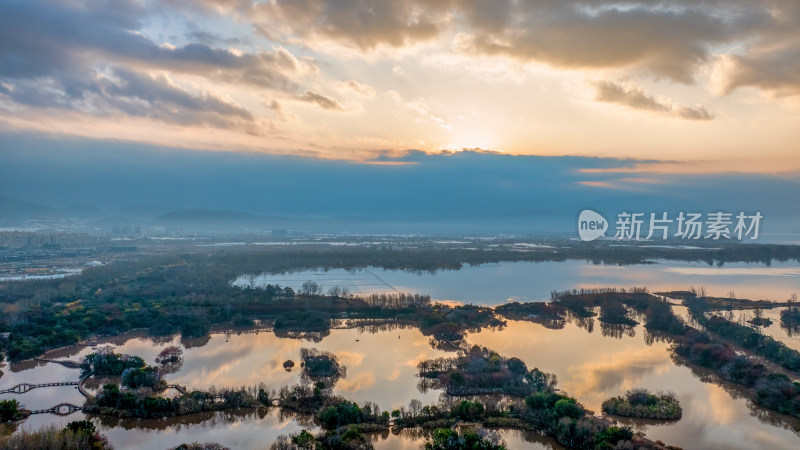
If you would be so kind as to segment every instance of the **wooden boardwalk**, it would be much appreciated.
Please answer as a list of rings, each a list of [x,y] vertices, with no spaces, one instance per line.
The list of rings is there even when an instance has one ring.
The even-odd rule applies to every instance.
[[[69,360],[60,360],[50,359],[38,358],[34,358],[35,361],[54,363],[59,364],[68,368],[76,369],[81,368],[81,363],[75,361]]]
[[[9,393],[20,394],[26,393],[34,389],[46,387],[65,386],[79,386],[79,382],[56,382],[52,383],[42,383],[38,384],[22,383],[8,389],[0,390],[0,394],[5,394]]]
[[[91,376],[91,374],[87,374],[78,381],[70,381],[34,384],[28,383],[21,383],[10,388],[2,390],[0,390],[0,394],[23,394],[38,388],[66,386],[76,386],[82,395],[87,398],[92,398],[91,394],[83,388],[83,385],[87,379]]]
[[[170,388],[177,390],[180,394],[184,395],[188,395],[191,393],[184,387],[179,385],[173,384],[169,384],[165,387]],[[221,394],[213,394],[212,397],[215,400],[220,400],[224,398],[225,397]]]
[[[89,373],[87,374],[81,378],[77,385],[79,391],[82,395],[88,399],[95,398],[85,390],[84,385],[84,384],[92,374],[93,373]]]
[[[209,331],[209,335],[227,335],[225,336],[248,334],[252,334],[269,333],[273,332],[273,328],[267,328],[262,327],[258,328],[255,328],[239,330],[230,329],[224,330]]]
[[[188,395],[188,391],[183,387],[179,385],[171,384],[166,386],[168,387],[166,388],[172,388],[176,390],[183,395]]]
[[[68,415],[76,411],[81,411],[83,407],[75,405],[71,403],[64,402],[47,409],[34,410],[30,411],[30,415],[37,414],[44,414],[48,413],[53,414],[64,416]]]
[[[23,394],[35,389],[47,387],[76,386],[81,394],[87,398],[92,398],[91,394],[83,388],[83,384],[92,374],[86,374],[78,381],[69,381],[45,383],[21,383],[7,389],[0,390],[0,394]],[[77,411],[81,411],[83,407],[67,402],[62,402],[50,408],[45,409],[31,410],[29,414],[54,414],[64,416],[71,414]],[[66,367],[76,369],[81,368],[81,364],[77,362],[69,360],[55,360],[40,358],[35,358],[36,361],[59,364]]]

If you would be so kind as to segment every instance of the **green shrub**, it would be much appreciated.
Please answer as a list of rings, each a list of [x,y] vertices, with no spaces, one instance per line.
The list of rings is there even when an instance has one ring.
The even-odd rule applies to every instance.
[[[680,418],[682,414],[682,410],[679,401],[674,393],[663,393],[653,394],[645,389],[634,389],[629,391],[623,396],[613,397],[607,400],[602,403],[602,410],[606,413],[626,417],[641,418],[661,420],[672,420]]]
[[[620,441],[628,441],[632,439],[633,435],[631,428],[627,427],[611,426],[597,433],[595,437],[595,449],[602,450],[615,448],[616,444]]]
[[[0,420],[7,421],[16,419],[19,413],[19,404],[17,400],[13,399],[9,400],[0,400]]]

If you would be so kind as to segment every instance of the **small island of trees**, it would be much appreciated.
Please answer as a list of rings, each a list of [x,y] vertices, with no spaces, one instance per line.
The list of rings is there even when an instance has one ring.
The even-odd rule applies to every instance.
[[[638,388],[627,391],[624,396],[618,396],[608,399],[602,403],[602,409],[604,413],[625,417],[659,420],[676,420],[681,418],[682,410],[679,401],[674,393],[670,392],[661,392],[654,394],[643,388]]]
[[[300,350],[301,366],[303,369],[303,375],[313,381],[318,381],[323,380],[333,381],[346,377],[346,368],[338,363],[336,356],[331,353],[313,349],[304,348]]]
[[[496,436],[490,435],[484,430],[477,432],[471,429],[464,429],[459,434],[459,431],[447,428],[448,429],[436,429],[433,434],[432,439],[425,444],[425,450],[440,450],[463,449],[490,450],[506,450],[505,445],[496,441],[500,440]]]
[[[270,445],[270,450],[290,450],[313,449],[350,449],[367,450],[375,448],[355,425],[334,430],[330,430],[325,432],[321,432],[315,435],[304,429],[300,432],[289,436],[281,435]]]
[[[210,411],[240,408],[250,408],[270,403],[266,392],[262,389],[226,389],[203,391],[196,390],[170,398],[154,395],[151,389],[121,390],[118,384],[109,383],[105,385],[95,398],[87,399],[83,408],[84,412],[101,414],[124,418],[162,418],[195,413],[203,411]]]
[[[108,345],[99,347],[97,351],[86,356],[81,364],[81,369],[84,374],[92,374],[100,376],[104,375],[115,376],[121,376],[126,369],[133,368],[142,368],[146,366],[144,360],[140,357],[134,355],[118,354],[113,351],[113,346]]]
[[[173,373],[180,369],[183,363],[183,351],[179,346],[172,345],[163,349],[157,356],[155,360],[161,370],[166,373]]]
[[[146,387],[155,390],[162,390],[166,387],[166,383],[162,378],[162,372],[157,368],[149,366],[146,366],[141,368],[128,368],[123,371],[122,376],[122,385],[130,389],[138,389]]]
[[[780,319],[781,325],[790,335],[800,334],[800,304],[798,304],[797,294],[792,294],[787,303],[789,305],[780,314]]]
[[[428,389],[426,381],[432,379],[432,387],[443,386],[449,395],[504,394],[524,396],[540,390],[553,388],[557,382],[555,375],[543,372],[535,368],[529,371],[525,363],[517,358],[506,358],[486,348],[475,346],[462,352],[458,357],[422,361],[418,365],[419,374],[423,379],[421,387]]]

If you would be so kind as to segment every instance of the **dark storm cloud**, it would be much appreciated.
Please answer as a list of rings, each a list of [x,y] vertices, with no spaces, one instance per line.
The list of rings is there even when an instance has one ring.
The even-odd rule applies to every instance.
[[[163,7],[177,9],[192,9],[211,14],[218,13],[245,12],[251,9],[252,5],[252,0],[163,0],[158,4]]]
[[[139,32],[148,13],[135,7],[136,3],[123,1],[90,1],[81,7],[40,1],[10,1],[0,7],[0,76],[12,78],[26,78],[58,75],[88,66],[95,62],[125,62],[162,69],[208,76],[230,82],[243,83],[261,87],[287,89],[295,87],[286,75],[300,70],[299,62],[285,50],[280,49],[255,53],[236,54],[226,49],[215,48],[202,43],[192,43],[179,47],[160,46]]]
[[[768,24],[770,16],[764,8],[720,4],[716,2],[635,2],[571,1],[542,0],[515,4],[513,19],[502,30],[495,32],[467,32],[459,44],[464,51],[504,56],[525,61],[535,61],[563,68],[627,68],[645,70],[655,76],[690,84],[699,65],[710,60],[710,47],[751,35],[758,26]]]
[[[0,3],[0,97],[35,107],[137,111],[142,115],[172,122],[226,123],[222,120],[209,120],[209,110],[218,119],[226,116],[237,123],[253,122],[238,109],[215,103],[213,93],[192,92],[171,85],[196,102],[185,102],[179,107],[158,109],[176,100],[159,76],[148,76],[164,99],[123,95],[122,89],[106,78],[109,74],[124,87],[120,74],[140,74],[150,71],[195,75],[212,81],[279,92],[279,96],[310,102],[329,110],[344,110],[338,100],[308,89],[298,96],[298,76],[319,70],[311,61],[296,58],[283,47],[242,53],[219,47],[233,42],[210,31],[194,28],[186,34],[189,43],[179,46],[161,45],[143,33],[155,14],[181,14],[189,9],[210,15],[227,14],[252,25],[268,37],[314,47],[317,41],[334,42],[366,53],[382,46],[397,48],[438,39],[454,42],[453,49],[475,55],[493,55],[569,69],[627,69],[690,84],[701,65],[715,63],[715,46],[741,44],[741,49],[718,58],[715,76],[722,93],[749,86],[783,95],[800,95],[800,3],[788,0],[747,1],[743,0],[636,0],[625,2],[598,0],[278,0],[263,2],[244,0],[171,0],[149,3],[132,0],[76,0],[57,2],[42,0],[7,0]],[[597,99],[693,120],[710,120],[712,116],[702,107],[663,104],[644,93],[618,93],[607,85]],[[347,86],[367,97],[373,94],[348,81]],[[131,98],[139,99],[136,108],[126,103]],[[187,111],[204,111],[200,118]],[[149,114],[138,108],[154,108]]]
[[[45,108],[55,108],[71,110],[88,110],[104,116],[122,113],[129,116],[146,117],[164,122],[185,125],[200,125],[236,129],[256,135],[258,130],[254,116],[247,109],[207,92],[191,92],[177,85],[164,74],[154,76],[126,68],[112,67],[103,75],[96,74],[79,79],[76,83],[80,83],[80,89],[64,90],[53,81],[23,80],[15,83],[13,90],[0,87],[0,93],[17,103]],[[61,77],[61,86],[68,84],[69,79]]]
[[[710,46],[752,36],[760,27],[771,26],[772,18],[766,4],[730,1],[666,2],[636,1],[630,2],[542,0],[532,1],[493,0],[385,1],[349,0],[277,0],[272,2],[257,3],[246,13],[274,39],[276,30],[287,30],[292,35],[307,38],[326,38],[366,51],[381,45],[400,47],[431,39],[448,31],[460,33],[457,43],[459,49],[465,53],[504,56],[525,61],[535,61],[563,68],[632,68],[648,70],[653,75],[691,84],[697,67],[710,59]]]
[[[289,26],[291,33],[309,37],[318,36],[339,40],[363,50],[370,50],[382,44],[399,47],[434,38],[443,30],[451,0],[408,1],[338,0],[334,1],[320,0],[278,0],[273,2],[255,3],[250,13],[256,23],[263,23],[259,30],[270,38],[277,38],[284,27]]]
[[[726,93],[741,87],[754,87],[780,95],[800,95],[800,33],[800,2],[789,0],[775,0],[768,3],[773,14],[773,20],[769,27],[760,30],[758,38],[737,49],[723,58],[723,62],[720,66],[721,90]]]
[[[703,106],[693,107],[675,104],[670,101],[664,101],[648,94],[638,87],[629,87],[606,81],[599,81],[594,83],[595,91],[595,98],[597,101],[620,104],[633,109],[649,111],[689,120],[712,120],[713,117]]]
[[[248,85],[263,89],[293,92],[297,86],[290,78],[303,70],[303,64],[287,51],[280,48],[254,53],[238,53],[195,42],[178,47],[159,45],[140,32],[149,14],[138,2],[121,0],[113,1],[90,0],[85,2],[10,1],[0,4],[0,80],[4,87],[1,94],[22,105],[78,109],[85,111],[115,111],[177,123],[192,123],[219,126],[244,123],[251,131],[253,118],[250,113],[209,93],[192,93],[167,83],[164,76],[153,77],[143,74],[142,70],[154,70],[197,75],[237,85]],[[112,82],[106,76],[110,70],[114,74]]]
[[[105,103],[130,115],[151,117],[163,121],[183,124],[206,125],[229,128],[240,128],[254,133],[254,117],[248,110],[208,93],[193,94],[175,85],[165,75],[153,76],[126,69],[114,69],[112,78],[101,80],[102,91],[105,95]]]
[[[660,112],[670,112],[671,105],[660,102],[653,97],[646,94],[641,90],[637,89],[629,89],[623,86],[611,82],[603,81],[595,83],[596,93],[596,100],[604,102],[617,103],[636,109],[641,109]]]
[[[137,38],[129,32],[140,28],[145,14],[134,2],[120,1],[112,5],[107,2],[94,1],[73,7],[52,2],[36,1],[7,1],[0,4],[0,76],[15,78],[24,78],[49,75],[65,71],[73,71],[77,62],[73,46],[88,47],[94,49],[122,41]]]
[[[526,62],[536,62],[567,69],[624,69],[647,72],[655,77],[692,84],[700,66],[719,62],[713,52],[715,46],[747,43],[734,54],[720,58],[726,63],[720,70],[720,87],[724,94],[743,86],[750,86],[784,95],[800,95],[800,40],[796,37],[800,24],[800,3],[790,0],[636,0],[621,2],[602,0],[278,0],[267,2],[254,2],[247,0],[171,0],[172,7],[189,7],[209,13],[231,13],[250,21],[265,35],[272,39],[326,40],[367,52],[381,46],[397,48],[456,35],[455,48],[467,54],[503,56]]]
[[[189,40],[209,45],[222,43],[230,45],[240,44],[243,41],[238,38],[224,38],[220,35],[203,30],[194,30],[187,33],[186,36]]]
[[[726,94],[740,87],[754,87],[773,92],[780,96],[800,95],[800,39],[791,42],[769,46],[760,46],[744,54],[735,54],[725,57],[721,66],[721,91]]]
[[[462,0],[461,2],[465,16],[469,24],[478,30],[488,32],[501,32],[513,21],[514,7],[514,0]]]

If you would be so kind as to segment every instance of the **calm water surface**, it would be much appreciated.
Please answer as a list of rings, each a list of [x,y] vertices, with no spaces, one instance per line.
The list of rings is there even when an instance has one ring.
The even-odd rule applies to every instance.
[[[620,395],[633,387],[643,387],[653,390],[671,390],[677,394],[683,408],[683,417],[677,422],[658,425],[642,425],[633,423],[634,428],[646,432],[648,437],[686,448],[734,448],[738,449],[771,448],[779,449],[796,448],[800,445],[800,437],[793,432],[761,421],[753,415],[754,411],[764,414],[763,410],[752,410],[744,398],[735,398],[735,387],[703,382],[686,366],[678,365],[671,359],[667,344],[658,342],[646,343],[644,327],[640,326],[633,327],[633,333],[623,334],[620,338],[608,336],[597,321],[591,333],[569,322],[563,330],[550,330],[537,324],[513,321],[502,331],[489,330],[470,335],[469,342],[492,348],[502,354],[519,357],[530,366],[557,374],[560,388],[576,398],[590,409],[599,413],[602,401],[612,396]],[[730,394],[726,389],[734,389]]]
[[[438,300],[453,300],[468,303],[494,305],[509,301],[537,301],[550,299],[550,291],[578,288],[647,286],[651,291],[688,289],[693,286],[704,286],[709,295],[726,296],[732,289],[739,298],[764,299],[784,301],[794,292],[800,291],[800,262],[773,262],[770,267],[760,263],[728,263],[721,267],[711,266],[705,263],[691,263],[661,260],[653,264],[619,266],[615,265],[597,265],[587,261],[571,260],[563,262],[520,262],[466,266],[459,270],[446,270],[434,272],[412,272],[378,269],[347,271],[340,269],[303,271],[283,274],[244,274],[232,282],[239,287],[257,287],[272,283],[299,289],[304,281],[314,280],[326,290],[334,286],[344,286],[354,293],[389,292],[397,291],[427,294]]]
[[[784,426],[796,426],[795,421],[751,407],[734,386],[700,380],[708,378],[672,360],[666,343],[652,341],[641,326],[625,329],[606,327],[595,321],[591,327],[569,323],[558,331],[533,323],[510,321],[506,327],[469,334],[468,341],[523,360],[530,366],[557,374],[559,387],[598,413],[603,400],[634,387],[676,391],[685,411],[682,420],[665,424],[632,423],[651,438],[687,448],[781,449],[800,447],[800,436]],[[182,340],[178,337],[158,340],[135,334],[110,339],[119,352],[138,354],[151,364],[157,353],[169,344],[183,346],[185,363],[176,373],[166,376],[169,382],[197,388],[266,384],[271,389],[300,382],[300,370],[285,371],[281,365],[287,358],[298,362],[300,348],[311,347],[333,352],[347,368],[347,376],[336,384],[335,392],[360,403],[372,400],[384,410],[394,409],[416,398],[427,404],[438,402],[441,392],[434,390],[422,393],[417,389],[416,364],[423,359],[452,355],[430,347],[429,339],[415,329],[385,327],[381,329],[334,329],[319,342],[278,337],[270,332],[235,335],[216,334],[202,340]],[[784,299],[799,286],[796,264],[775,264],[771,267],[741,264],[715,268],[699,265],[596,266],[578,260],[561,263],[516,263],[480,266],[428,274],[375,270],[352,273],[372,283],[370,273],[391,289],[432,293],[433,298],[495,304],[511,299],[545,299],[552,289],[615,285],[621,286],[646,285],[655,290],[705,285],[710,294],[723,295],[733,288],[739,297]],[[278,410],[204,413],[167,420],[125,421],[94,419],[116,448],[165,448],[192,441],[215,441],[234,448],[264,448],[278,436],[316,427],[303,418],[281,415]],[[77,381],[79,371],[52,364],[26,364],[3,367],[0,390],[22,382]],[[47,408],[64,401],[80,404],[83,399],[74,387],[41,388],[22,395],[4,394],[1,398],[18,398],[28,409]],[[419,448],[425,439],[413,431],[372,436],[377,449]],[[559,448],[556,444],[532,434],[506,429],[499,434],[510,448]],[[64,417],[36,414],[17,426],[35,428],[48,423],[64,424],[84,417],[80,412]],[[799,349],[798,337],[791,337],[777,325],[777,309],[765,313],[776,322],[764,331]],[[79,360],[90,348],[78,347],[58,352],[53,356]],[[345,282],[351,273],[329,271],[326,276]],[[305,281],[318,271],[281,275]],[[685,308],[675,307],[677,313],[685,316]]]
[[[763,309],[763,316],[771,320],[772,324],[768,326],[759,328],[766,335],[771,336],[775,339],[782,342],[790,348],[800,351],[800,334],[781,326],[780,317],[780,312],[786,308]],[[734,311],[734,322],[742,319],[746,322],[754,317],[753,311]]]

